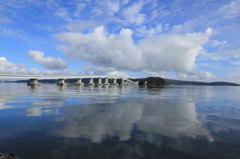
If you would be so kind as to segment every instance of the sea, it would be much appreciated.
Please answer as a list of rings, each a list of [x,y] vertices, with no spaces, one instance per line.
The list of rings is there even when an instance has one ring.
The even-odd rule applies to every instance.
[[[36,88],[28,87],[26,83],[0,83],[0,153],[13,154],[17,156],[21,159],[240,159],[240,87],[236,86],[216,86],[170,85],[159,88],[153,88],[141,87],[133,85],[121,86],[96,86],[94,87],[69,85],[64,87],[60,87],[55,84],[44,84]]]

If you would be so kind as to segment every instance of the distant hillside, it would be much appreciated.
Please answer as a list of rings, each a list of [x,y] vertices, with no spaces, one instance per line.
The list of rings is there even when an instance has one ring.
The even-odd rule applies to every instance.
[[[130,79],[134,81],[139,81],[139,84],[142,85],[143,85],[143,83],[149,79],[151,79],[152,83],[150,84],[153,85],[157,83],[159,84],[156,85],[204,85],[221,86],[240,86],[240,85],[235,83],[229,82],[206,82],[192,81],[176,80],[163,78],[157,77],[147,77],[149,78],[144,78]],[[163,84],[160,84],[158,83],[162,83]]]
[[[164,79],[166,83],[166,84],[171,85],[169,84],[182,85],[211,85],[216,86],[220,85],[233,86],[240,86],[240,85],[235,83],[229,82],[207,82],[191,81],[176,80],[170,79]]]

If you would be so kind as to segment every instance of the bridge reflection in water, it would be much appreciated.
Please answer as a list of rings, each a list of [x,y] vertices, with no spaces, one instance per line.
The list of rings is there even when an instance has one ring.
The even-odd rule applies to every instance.
[[[59,86],[63,86],[67,85],[66,80],[67,79],[77,79],[75,85],[81,86],[86,85],[90,86],[99,85],[118,85],[117,79],[121,80],[120,84],[123,85],[133,84],[137,84],[139,82],[134,82],[131,80],[125,77],[108,75],[38,75],[40,74],[34,75],[30,75],[24,74],[26,75],[16,74],[0,74],[0,79],[29,79],[28,86],[40,86],[41,84],[39,81],[39,80],[44,79],[44,80],[49,79],[58,79],[57,85]],[[85,79],[89,79],[88,83],[83,83],[82,80]],[[112,79],[114,81],[111,83],[109,83],[108,79]],[[94,83],[94,79],[98,79],[98,83]],[[104,78],[104,83],[103,81]]]

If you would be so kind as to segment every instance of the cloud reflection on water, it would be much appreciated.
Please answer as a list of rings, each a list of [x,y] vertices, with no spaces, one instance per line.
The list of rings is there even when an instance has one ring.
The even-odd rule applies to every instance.
[[[33,107],[27,108],[26,112],[26,116],[41,116],[46,114],[47,115],[51,114],[58,115],[59,113],[59,109],[57,108],[62,107],[63,107],[65,102],[64,99],[58,98],[54,99],[54,98],[52,99],[44,99],[47,101],[40,101],[32,102],[31,105],[35,107]]]
[[[158,100],[152,103],[148,100],[141,102],[141,99],[136,98],[135,100],[127,101],[119,101],[115,103],[109,104],[88,105],[79,107],[65,107],[65,114],[58,118],[58,121],[63,122],[63,127],[55,132],[58,136],[62,136],[68,138],[73,138],[86,137],[97,143],[102,141],[102,140],[106,135],[119,138],[122,141],[130,139],[134,124],[138,126],[139,130],[149,134],[157,134],[169,137],[176,138],[184,136],[195,138],[201,136],[206,138],[210,141],[214,141],[208,130],[198,121],[194,103],[183,103],[185,102],[176,103],[166,100]]]

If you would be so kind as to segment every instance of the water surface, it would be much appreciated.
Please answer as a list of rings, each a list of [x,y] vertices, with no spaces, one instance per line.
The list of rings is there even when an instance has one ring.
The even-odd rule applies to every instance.
[[[197,158],[240,159],[240,87],[226,86],[169,86],[162,88],[140,88],[137,86],[83,87],[70,86],[64,87],[58,87],[53,84],[44,84],[40,87],[32,89],[24,84],[4,83],[0,83],[0,152],[5,153],[13,153],[17,155],[22,159],[116,159],[148,159],[171,158],[175,159],[180,158]]]

